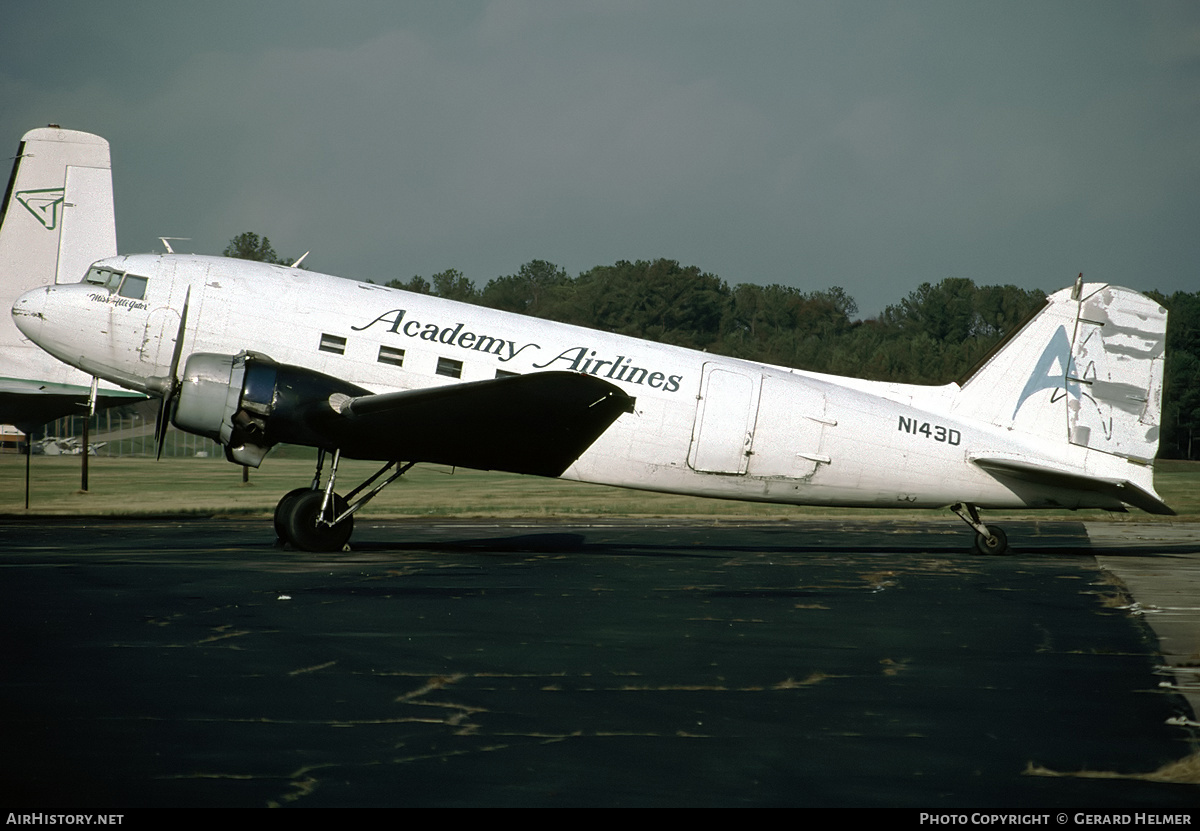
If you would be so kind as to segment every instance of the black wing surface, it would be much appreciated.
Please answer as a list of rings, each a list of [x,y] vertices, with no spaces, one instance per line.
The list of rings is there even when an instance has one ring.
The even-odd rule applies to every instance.
[[[84,415],[88,413],[89,387],[47,383],[23,379],[0,379],[0,423],[15,425],[24,432],[30,432],[55,419],[69,415]],[[141,393],[100,391],[96,399],[96,409],[140,402],[147,399]]]
[[[364,396],[331,395],[324,412],[310,410],[309,428],[342,450],[343,455],[355,458],[428,462],[472,468],[551,476],[561,475],[621,414],[633,411],[634,399],[609,382],[582,373],[544,372],[408,391]]]

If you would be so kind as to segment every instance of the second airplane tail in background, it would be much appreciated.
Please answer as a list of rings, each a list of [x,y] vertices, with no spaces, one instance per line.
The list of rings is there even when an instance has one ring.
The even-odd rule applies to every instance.
[[[52,126],[29,131],[22,138],[0,209],[0,366],[0,423],[13,423],[29,429],[61,415],[86,412],[92,381],[91,377],[57,360],[22,336],[9,313],[14,301],[27,291],[53,283],[80,283],[91,263],[117,254],[109,142],[99,136]],[[102,394],[96,401],[101,406],[130,398],[126,392],[112,399]]]
[[[43,284],[80,281],[91,262],[117,254],[109,143],[103,138],[87,133],[53,127],[30,130],[22,139],[0,212],[0,298],[7,308],[19,294]]]

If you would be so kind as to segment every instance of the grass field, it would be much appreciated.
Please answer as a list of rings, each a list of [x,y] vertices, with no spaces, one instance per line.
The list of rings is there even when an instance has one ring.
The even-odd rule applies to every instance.
[[[16,454],[0,454],[0,516],[57,515],[118,515],[225,514],[269,516],[282,493],[309,483],[314,468],[310,459],[270,458],[243,483],[241,469],[221,459],[167,458],[157,462],[149,459],[97,457],[89,458],[89,491],[81,493],[80,456],[37,456],[32,459],[30,509],[24,509],[25,459]],[[363,516],[382,518],[418,517],[505,518],[672,517],[755,520],[818,518],[824,516],[874,516],[888,518],[953,518],[947,510],[834,509],[779,506],[648,493],[532,477],[425,466],[417,466],[363,509]],[[1128,514],[1086,511],[989,512],[988,517],[1017,516],[1126,521],[1200,521],[1200,462],[1164,461],[1156,469],[1156,488],[1179,517],[1154,517],[1132,508]],[[376,469],[375,463],[346,461],[338,471],[343,493]]]

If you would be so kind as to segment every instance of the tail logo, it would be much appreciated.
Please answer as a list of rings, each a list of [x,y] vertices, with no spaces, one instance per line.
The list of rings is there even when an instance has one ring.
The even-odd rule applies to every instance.
[[[1042,353],[1026,383],[1013,412],[1014,419],[1025,401],[1037,392],[1044,389],[1061,390],[1062,394],[1055,392],[1051,399],[1052,403],[1061,399],[1063,395],[1068,394],[1078,398],[1080,395],[1079,384],[1070,380],[1073,373],[1073,358],[1071,354],[1071,345],[1063,326],[1059,326]]]
[[[58,225],[60,210],[64,203],[65,197],[65,188],[53,188],[21,191],[15,194],[16,200],[30,212],[47,230],[54,230]]]

